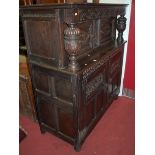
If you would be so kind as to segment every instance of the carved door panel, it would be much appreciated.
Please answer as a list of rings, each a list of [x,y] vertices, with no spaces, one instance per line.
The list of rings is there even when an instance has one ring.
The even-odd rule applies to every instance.
[[[107,85],[106,79],[107,81],[106,74],[107,70],[106,68],[106,64],[103,64],[103,65],[91,74],[89,72],[91,72],[91,70],[89,70],[89,71],[87,75],[89,75],[88,77],[84,77],[86,78],[82,83],[83,92],[82,93],[83,105],[83,109],[81,115],[82,127],[84,128],[88,128],[92,125],[91,124],[95,117],[97,117],[100,113],[102,111],[106,108],[107,104],[106,106],[107,95],[106,97]],[[96,65],[92,66],[95,70],[95,66]]]

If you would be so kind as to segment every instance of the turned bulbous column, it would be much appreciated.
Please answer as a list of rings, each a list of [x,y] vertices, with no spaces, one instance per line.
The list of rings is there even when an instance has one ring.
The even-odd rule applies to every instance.
[[[80,40],[81,36],[81,32],[79,28],[77,28],[75,24],[69,24],[67,28],[64,31],[64,37],[65,49],[68,53],[69,54],[69,58],[70,62],[68,66],[69,68],[70,69],[74,71],[77,70],[79,70],[79,64],[77,62],[77,57],[78,53],[81,48],[81,42]]]
[[[126,28],[126,21],[127,19],[123,16],[125,15],[121,15],[117,20],[117,26],[116,26],[118,31],[118,35],[117,40],[118,43],[122,43],[124,41],[123,34],[123,33]]]

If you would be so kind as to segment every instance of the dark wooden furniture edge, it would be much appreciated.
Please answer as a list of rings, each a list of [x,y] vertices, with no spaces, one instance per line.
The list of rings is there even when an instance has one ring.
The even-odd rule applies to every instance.
[[[96,7],[111,6],[117,7],[115,6],[122,7],[130,5],[128,4],[119,4],[103,3],[60,3],[58,4],[52,3],[48,4],[38,4],[27,6],[21,6],[19,7],[23,10],[30,10],[31,8],[36,9],[41,9],[41,10],[45,9],[49,9],[53,8],[57,9],[57,8],[61,9],[59,8],[67,9],[80,8],[78,7],[83,8]]]

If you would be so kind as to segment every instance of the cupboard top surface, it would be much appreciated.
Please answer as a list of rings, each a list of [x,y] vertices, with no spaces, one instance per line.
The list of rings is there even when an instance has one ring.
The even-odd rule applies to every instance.
[[[67,9],[81,8],[96,7],[117,7],[115,6],[121,7],[125,7],[129,4],[121,4],[105,3],[58,3],[60,4],[53,3],[50,3],[46,4],[38,4],[27,6],[21,6],[20,8],[25,10],[26,8],[26,10],[33,9],[60,9],[58,8]]]

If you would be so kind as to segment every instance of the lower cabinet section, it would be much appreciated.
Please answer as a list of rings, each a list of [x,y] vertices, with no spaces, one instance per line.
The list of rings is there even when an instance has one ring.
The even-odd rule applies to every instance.
[[[87,137],[98,121],[117,96],[119,92],[120,87],[121,73],[121,57],[122,53],[119,49],[114,57],[106,57],[100,58],[100,60],[91,64],[87,66],[82,70],[76,73],[73,73],[54,70],[35,64],[31,64],[32,76],[33,83],[37,101],[36,105],[37,109],[37,114],[40,126],[41,132],[43,133],[47,131],[51,132],[57,136],[71,143],[75,148],[75,150],[80,150],[81,146],[85,139]],[[111,60],[115,60],[115,68],[111,68]]]

